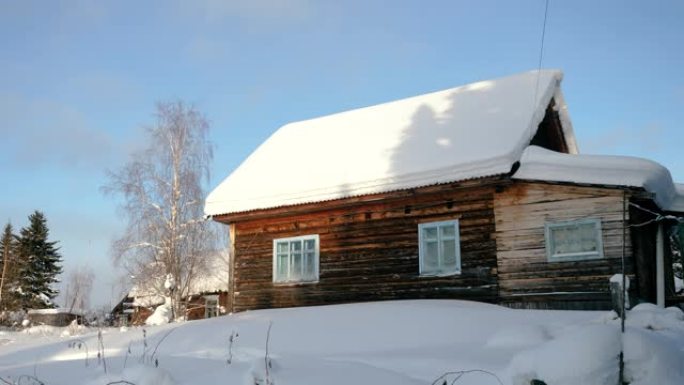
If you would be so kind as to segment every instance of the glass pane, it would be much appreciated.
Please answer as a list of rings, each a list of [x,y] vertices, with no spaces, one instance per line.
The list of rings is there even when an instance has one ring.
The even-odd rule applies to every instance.
[[[439,271],[438,252],[438,243],[435,241],[431,241],[427,242],[424,242],[423,269],[422,268],[423,273],[435,273]]]
[[[309,280],[314,280],[315,278],[315,253],[311,252],[307,252],[309,253],[305,253],[305,270],[304,277],[302,278]]]
[[[276,280],[287,280],[288,278],[288,269],[289,259],[288,254],[278,254],[277,259],[276,273],[277,275]]]
[[[314,251],[315,249],[315,240],[313,239],[309,239],[304,241],[304,250],[307,251]]]
[[[553,228],[551,232],[552,237],[553,251],[554,254],[566,254],[588,252],[594,252],[598,250],[597,235],[596,226],[592,223],[586,223],[584,224],[576,224],[560,227]]]
[[[456,271],[457,266],[456,255],[456,245],[454,240],[442,240],[442,249],[443,253],[442,258],[442,271],[450,273]]]
[[[290,244],[290,250],[293,251],[301,251],[302,247],[302,241],[300,240],[296,241],[291,241]]]
[[[293,242],[292,245],[297,244],[299,245],[291,248],[292,251],[290,256],[291,266],[290,271],[290,275],[289,280],[302,280],[303,266],[301,247],[301,241],[297,242]]]
[[[277,245],[277,253],[287,253],[288,249],[288,242],[278,242]]]
[[[440,227],[440,234],[442,238],[449,238],[453,239],[455,236],[455,226],[452,224],[448,224],[450,225],[445,225]]]
[[[598,246],[597,243],[597,235],[595,226],[592,224],[587,224],[579,227],[578,231],[579,235],[579,247],[584,251],[597,251]]]
[[[427,228],[423,228],[423,238],[426,240],[435,240],[437,237],[437,228],[433,227],[429,227]]]

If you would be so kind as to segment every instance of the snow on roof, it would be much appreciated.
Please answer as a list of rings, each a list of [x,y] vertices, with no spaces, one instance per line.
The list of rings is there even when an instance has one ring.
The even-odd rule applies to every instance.
[[[32,315],[36,315],[41,314],[41,315],[50,314],[76,314],[79,312],[78,311],[66,309],[67,308],[49,308],[45,309],[34,309],[28,310],[28,314]]]
[[[523,73],[493,80],[489,80],[392,102],[285,125],[278,130],[258,148],[227,178],[214,189],[206,199],[205,214],[214,215],[336,199],[508,173],[534,135],[551,99],[555,99],[566,141],[571,152],[577,152],[574,136],[560,88],[562,73],[557,70],[543,70]]]
[[[190,295],[194,295],[206,293],[212,293],[222,291],[228,291],[229,277],[229,264],[228,251],[224,250],[211,255],[209,258],[212,258],[208,262],[208,268],[206,272],[200,274],[191,281],[189,292]]]
[[[164,296],[155,293],[145,292],[138,291],[135,287],[129,292],[129,296],[133,298],[133,306],[140,307],[151,307],[156,306],[165,302]]]
[[[133,298],[133,305],[141,307],[151,307],[156,306],[165,302],[162,289],[161,288],[163,284],[163,279],[159,277],[160,278],[154,279],[150,278],[146,279],[137,279],[128,292],[127,296]]]
[[[201,271],[197,271],[190,283],[188,290],[188,295],[194,295],[206,293],[212,293],[228,290],[229,276],[229,259],[227,250],[220,250],[207,255],[207,266]],[[166,277],[159,277],[156,279],[150,279],[140,280],[135,283],[128,292],[127,296],[133,298],[133,306],[149,307],[156,306],[165,302],[163,285]]]
[[[665,167],[653,161],[641,158],[622,156],[594,155],[576,155],[559,153],[535,146],[529,146],[522,155],[520,167],[513,176],[514,179],[564,182],[635,187],[642,188],[654,194],[654,201],[662,210],[684,212],[684,185],[674,184],[669,171]]]

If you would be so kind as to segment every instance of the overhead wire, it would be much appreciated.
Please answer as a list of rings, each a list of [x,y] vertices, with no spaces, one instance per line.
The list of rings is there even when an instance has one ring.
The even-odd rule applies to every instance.
[[[538,94],[538,90],[542,63],[545,37],[546,26],[547,22],[548,10],[549,0],[545,0],[545,6],[543,23],[542,30],[539,55],[537,70],[537,74],[533,102],[533,106],[536,106]]]

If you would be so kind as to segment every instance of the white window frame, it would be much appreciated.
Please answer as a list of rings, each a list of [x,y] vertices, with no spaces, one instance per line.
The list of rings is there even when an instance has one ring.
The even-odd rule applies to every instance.
[[[208,306],[208,302],[211,301],[216,303],[215,311],[215,317],[218,317],[220,314],[220,307],[219,296],[217,295],[206,295],[204,296],[205,304],[205,318],[210,318],[209,315],[209,311],[210,307]]]
[[[422,223],[418,225],[419,245],[419,272],[421,276],[448,276],[461,274],[461,259],[460,236],[460,228],[458,220],[445,220],[447,221],[442,221]],[[438,260],[443,259],[443,248],[439,228],[447,225],[454,226],[455,234],[454,238],[455,246],[455,250],[456,268],[452,271],[437,273],[430,273],[424,272],[424,261],[425,255],[423,230],[430,228],[437,228],[438,237],[437,241],[438,245]]]
[[[587,219],[571,220],[565,221],[545,222],[545,247],[548,262],[556,262],[577,261],[599,259],[604,258],[602,226],[601,228],[601,218],[591,218]],[[597,251],[579,252],[559,254],[554,252],[555,246],[553,242],[552,230],[569,226],[584,225],[591,223],[594,227],[597,247]]]
[[[318,234],[313,234],[307,235],[293,237],[273,239],[273,262],[272,275],[274,283],[314,283],[318,282],[319,278],[320,243]],[[278,268],[278,256],[277,247],[278,243],[287,242],[288,244],[288,255],[290,250],[289,243],[296,241],[301,241],[302,243],[307,240],[314,240],[315,244],[314,261],[314,271],[313,278],[309,279],[279,279],[277,274]],[[289,255],[288,272],[288,277],[290,276],[289,271],[292,264],[291,254]],[[302,266],[305,266],[304,262],[302,260]]]

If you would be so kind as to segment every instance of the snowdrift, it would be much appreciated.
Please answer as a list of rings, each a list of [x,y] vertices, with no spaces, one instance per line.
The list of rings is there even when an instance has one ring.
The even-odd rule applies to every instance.
[[[23,375],[35,376],[46,384],[103,384],[124,380],[138,385],[225,384],[276,384],[280,385],[325,384],[430,384],[445,373],[448,383],[473,385],[526,384],[534,377],[550,384],[616,384],[620,346],[625,346],[626,375],[633,385],[653,384],[684,384],[684,313],[677,308],[662,309],[649,305],[639,305],[628,313],[627,332],[623,338],[620,332],[620,323],[614,313],[598,312],[516,310],[496,306],[464,301],[434,300],[416,300],[255,311],[200,321],[123,329],[102,329],[102,345],[98,342],[98,330],[80,328],[64,334],[62,329],[42,329],[38,332],[0,332],[0,377],[11,383]],[[82,341],[82,349],[75,348],[74,341]]]

